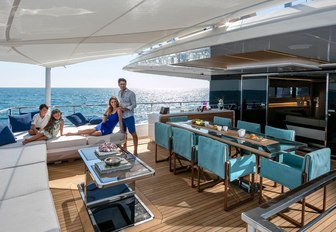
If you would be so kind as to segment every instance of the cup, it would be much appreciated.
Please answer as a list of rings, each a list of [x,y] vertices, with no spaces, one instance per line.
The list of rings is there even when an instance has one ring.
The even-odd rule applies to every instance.
[[[222,126],[217,125],[217,130],[220,131],[222,130]]]
[[[238,132],[238,136],[240,137],[244,137],[246,133],[246,130],[244,129],[240,129],[236,132]]]
[[[209,126],[209,122],[207,121],[205,121],[204,124],[207,128]]]
[[[227,132],[228,130],[228,126],[224,126],[222,127],[223,131]]]

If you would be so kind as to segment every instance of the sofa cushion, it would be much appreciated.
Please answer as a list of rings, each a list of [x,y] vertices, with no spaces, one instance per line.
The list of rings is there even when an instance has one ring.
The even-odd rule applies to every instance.
[[[89,120],[89,124],[92,125],[96,125],[102,122],[102,118],[100,117],[93,117]]]
[[[47,140],[47,148],[48,150],[55,149],[64,149],[69,150],[69,148],[74,147],[83,146],[87,145],[87,138],[84,136],[74,135],[76,136],[62,136]]]
[[[22,145],[19,147],[8,149],[0,149],[0,169],[26,165],[41,162],[46,162],[46,147],[45,143],[43,144],[36,144],[33,146],[24,146]]]
[[[27,112],[29,113],[24,112],[20,112],[20,115],[29,114],[31,115],[31,120],[35,114],[39,113],[39,111],[33,111],[31,112]]]
[[[112,142],[116,144],[121,144],[125,142],[125,134],[120,132],[116,132],[118,133],[109,134],[104,136],[88,136],[87,141],[88,139],[88,145],[96,145],[101,144],[105,142]]]
[[[89,121],[80,113],[76,113],[71,115],[66,116],[67,119],[76,126],[77,126],[77,127],[85,124]]]
[[[11,115],[7,116],[9,117],[10,124],[13,132],[26,131],[30,129],[31,127],[31,115],[29,114],[24,114],[22,115]]]
[[[0,219],[1,231],[20,231],[31,232],[42,231],[55,232],[60,231],[60,228],[52,196],[51,195],[50,190],[42,190],[34,193],[3,201],[0,201]],[[29,177],[32,179],[32,176]]]
[[[12,132],[7,125],[4,125],[0,124],[0,146],[8,144],[15,143],[16,141],[14,136]]]
[[[38,163],[12,168],[6,168],[0,170],[0,181],[1,185],[0,192],[0,201],[20,196],[43,190],[49,190],[48,176],[48,172],[47,167],[45,162]]]

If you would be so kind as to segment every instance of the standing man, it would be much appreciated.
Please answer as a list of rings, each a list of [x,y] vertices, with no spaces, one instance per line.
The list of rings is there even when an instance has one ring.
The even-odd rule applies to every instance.
[[[118,94],[118,96],[120,103],[120,108],[123,113],[122,115],[123,127],[125,131],[126,132],[127,132],[126,127],[133,138],[134,150],[134,155],[136,155],[137,157],[138,137],[135,129],[134,108],[136,108],[136,98],[135,93],[127,88],[126,89],[127,80],[123,78],[119,78],[118,83],[120,90]],[[126,149],[127,143],[127,138],[124,146]]]

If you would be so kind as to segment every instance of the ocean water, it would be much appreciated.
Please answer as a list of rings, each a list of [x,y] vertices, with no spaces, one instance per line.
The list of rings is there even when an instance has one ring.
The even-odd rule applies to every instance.
[[[196,108],[203,101],[209,101],[209,88],[196,88],[187,90],[177,89],[130,89],[135,92],[137,99],[137,107],[135,111],[136,123],[143,123],[147,122],[147,114],[151,112],[159,112],[161,106],[169,106],[172,111],[178,111],[182,108],[183,110]],[[101,116],[106,108],[108,100],[111,96],[117,96],[119,89],[117,88],[52,88],[51,102],[53,107],[58,108],[62,111],[63,115],[68,115],[76,112],[80,112],[87,117]],[[45,102],[45,92],[44,88],[0,88],[0,113],[0,118],[2,122],[7,122],[7,116],[8,112],[4,109],[21,107],[23,106],[28,108],[17,109],[12,110],[12,114],[18,114],[21,112],[29,112],[37,110],[39,105]],[[170,104],[162,103],[165,102],[189,102],[192,101],[199,101],[194,103],[182,104],[178,103]],[[159,103],[157,104],[149,104],[151,103]],[[86,105],[83,107],[80,105]]]

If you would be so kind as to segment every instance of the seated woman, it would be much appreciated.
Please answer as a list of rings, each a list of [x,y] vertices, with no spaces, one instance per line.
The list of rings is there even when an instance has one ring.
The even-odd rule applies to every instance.
[[[29,138],[24,140],[22,143],[24,145],[31,142],[35,141],[51,139],[51,138],[55,138],[60,131],[61,136],[63,135],[63,131],[64,121],[61,116],[62,114],[60,110],[56,109],[54,109],[51,114],[51,116],[47,124],[42,131],[40,131],[35,135]]]
[[[95,127],[96,128],[80,130],[79,131],[74,133],[70,132],[65,134],[66,136],[77,135],[81,135],[86,134],[96,136],[100,136],[110,134],[112,133],[114,129],[118,122],[119,122],[120,128],[122,132],[123,130],[122,117],[122,112],[119,108],[119,102],[117,98],[113,96],[109,99],[109,104],[103,116],[102,122]]]

